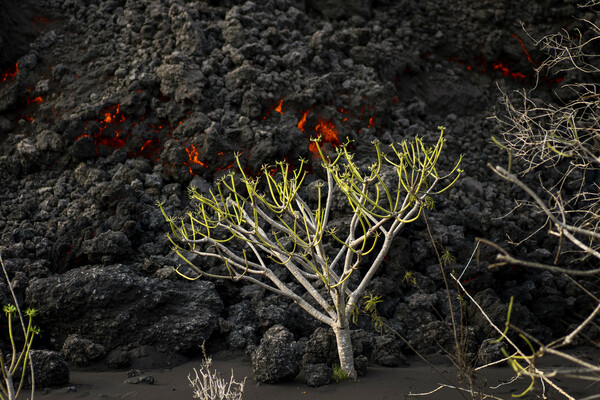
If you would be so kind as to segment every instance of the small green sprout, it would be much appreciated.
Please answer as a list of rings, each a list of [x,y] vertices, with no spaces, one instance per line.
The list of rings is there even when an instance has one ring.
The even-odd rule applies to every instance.
[[[410,271],[406,271],[404,276],[402,280],[405,283],[415,286],[417,285],[417,280],[414,274],[414,272]]]
[[[456,257],[448,250],[444,250],[442,254],[441,255],[441,259],[444,266],[447,266],[452,265],[456,263]]]
[[[16,308],[14,305],[10,304],[6,305],[3,308],[4,311],[7,316],[10,316],[16,312]]]

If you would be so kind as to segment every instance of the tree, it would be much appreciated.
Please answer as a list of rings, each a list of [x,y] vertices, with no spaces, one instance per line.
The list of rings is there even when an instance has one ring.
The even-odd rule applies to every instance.
[[[332,328],[336,338],[340,365],[349,377],[356,378],[349,321],[369,283],[382,264],[393,240],[404,226],[418,219],[424,207],[433,206],[432,195],[442,192],[452,185],[460,175],[459,160],[449,174],[439,175],[437,165],[444,143],[444,128],[440,126],[440,135],[435,145],[427,147],[421,138],[392,145],[389,154],[382,152],[379,142],[373,142],[377,160],[369,166],[359,166],[353,154],[348,151],[348,144],[338,147],[334,158],[330,159],[319,149],[322,165],[328,181],[317,185],[313,208],[301,197],[302,185],[307,173],[304,169],[305,160],[300,160],[300,167],[294,170],[285,162],[277,163],[276,168],[266,165],[262,167],[262,178],[253,178],[244,173],[240,160],[236,154],[240,177],[232,173],[216,183],[216,190],[206,196],[191,187],[189,195],[198,204],[196,209],[178,218],[167,215],[162,204],[158,204],[171,227],[170,239],[174,250],[191,268],[190,273],[178,268],[177,272],[188,279],[197,279],[204,276],[219,279],[244,280],[291,299],[313,317]],[[224,262],[223,273],[208,272],[188,259],[187,254],[218,258]],[[334,203],[342,193],[348,207],[346,214],[333,225]],[[297,284],[287,283],[278,272],[280,268],[286,269]],[[368,266],[361,268],[363,261],[368,261]]]
[[[506,112],[494,116],[502,128],[503,140],[501,146],[509,152],[509,168],[494,167],[494,171],[504,179],[520,187],[531,200],[526,203],[546,216],[550,234],[559,238],[559,248],[553,265],[545,265],[543,269],[575,275],[593,275],[599,273],[600,269],[578,271],[573,269],[557,267],[563,246],[563,241],[569,241],[586,258],[600,259],[600,185],[598,181],[598,170],[600,166],[600,88],[593,78],[600,70],[596,48],[600,39],[600,28],[589,21],[582,20],[583,28],[570,33],[565,30],[559,33],[545,36],[535,44],[549,55],[536,69],[538,77],[544,74],[565,74],[570,81],[561,88],[563,96],[554,102],[543,102],[533,97],[528,90],[518,91],[515,98],[503,93],[503,102]],[[530,185],[523,177],[553,168],[555,181],[538,180],[539,185]],[[511,170],[513,158],[525,167],[518,175]],[[590,1],[586,6],[600,5],[600,1]],[[504,261],[505,254],[501,254],[499,261]]]
[[[596,305],[581,322],[566,335],[548,344],[544,344],[510,324],[527,340],[539,346],[533,355],[523,358],[523,352],[513,345],[520,357],[511,357],[511,365],[517,366],[516,371],[521,374],[519,358],[527,361],[534,372],[525,374],[533,378],[542,379],[569,399],[574,399],[547,377],[563,375],[595,380],[600,369],[597,365],[558,350],[572,343],[600,314],[600,300],[571,277],[599,277],[600,270],[597,266],[600,255],[600,183],[598,171],[600,167],[600,96],[597,76],[600,71],[598,60],[598,42],[600,38],[600,28],[588,20],[578,20],[571,32],[564,30],[559,33],[546,36],[534,43],[547,54],[547,58],[536,68],[537,78],[553,74],[563,74],[566,82],[552,101],[544,102],[529,91],[523,90],[509,95],[502,93],[505,112],[495,116],[503,130],[501,147],[509,152],[509,168],[496,166],[492,169],[502,178],[523,190],[526,200],[520,200],[520,204],[529,206],[547,218],[543,227],[548,227],[548,234],[558,238],[557,252],[552,263],[543,263],[517,258],[501,247],[486,240],[480,241],[498,250],[495,262],[489,268],[518,265],[560,274],[584,291]],[[579,367],[573,375],[573,368],[565,370],[540,371],[535,368],[534,361],[546,354],[556,355]],[[511,170],[513,157],[523,167],[519,174]],[[599,6],[600,1],[592,0],[582,7]],[[566,246],[576,258],[565,259]],[[542,178],[542,172],[553,171]],[[538,175],[537,179],[530,179],[533,174]]]
[[[3,310],[7,317],[8,332],[11,346],[11,354],[6,360],[0,351],[0,369],[2,376],[0,383],[0,400],[13,400],[17,399],[25,381],[25,371],[29,365],[31,380],[31,399],[33,400],[35,388],[34,370],[30,355],[30,351],[35,335],[40,334],[40,329],[32,324],[32,320],[37,311],[28,307],[24,314],[28,317],[28,323],[25,324],[23,316],[5,266],[2,258],[0,255],[0,265],[12,297],[15,304],[4,305]],[[13,318],[18,318],[23,335],[24,343],[21,351],[17,353],[17,341],[16,332],[13,331]],[[18,386],[14,386],[18,381]],[[19,380],[15,380],[18,376]]]

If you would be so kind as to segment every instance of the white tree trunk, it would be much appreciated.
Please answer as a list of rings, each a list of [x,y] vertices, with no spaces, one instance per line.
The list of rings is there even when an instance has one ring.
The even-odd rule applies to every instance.
[[[8,397],[7,400],[15,400],[16,398],[12,374],[7,370],[9,368],[6,368],[5,373],[6,373],[6,377],[5,381],[6,387],[8,393]]]
[[[334,332],[336,339],[340,365],[341,369],[347,373],[349,378],[356,379],[357,375],[354,364],[354,357],[349,325],[347,321],[340,327],[333,327]]]

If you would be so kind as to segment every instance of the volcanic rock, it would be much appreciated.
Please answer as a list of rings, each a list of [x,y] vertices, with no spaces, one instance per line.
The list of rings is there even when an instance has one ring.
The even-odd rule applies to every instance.
[[[329,384],[331,381],[332,373],[332,369],[325,364],[304,364],[303,369],[304,374],[306,381],[306,385],[314,387],[318,387]]]
[[[197,351],[199,345],[218,329],[218,316],[223,306],[212,284],[207,282],[189,282],[161,280],[138,276],[122,265],[74,269],[59,277],[34,278],[27,289],[27,302],[39,311],[39,324],[44,327],[44,336],[47,341],[61,348],[69,335],[78,334],[102,346],[108,351],[122,345],[134,343],[154,346],[183,354]]]
[[[107,354],[104,346],[93,342],[90,340],[76,334],[72,334],[67,337],[62,348],[62,353],[67,361],[81,367],[87,366],[92,363],[102,358]]]
[[[383,366],[388,367],[401,367],[408,366],[408,362],[402,351],[402,347],[395,337],[388,335],[383,336],[375,336],[375,344],[373,354],[374,361]]]
[[[68,385],[70,378],[70,370],[64,358],[60,352],[44,350],[30,350],[30,356],[34,369],[35,383],[36,389],[40,389]],[[31,387],[31,375],[26,367],[24,387]]]
[[[295,343],[293,334],[283,326],[279,325],[275,325],[266,332],[261,340],[260,344],[256,350],[252,355],[252,369],[254,378],[257,382],[266,383],[274,383],[293,380],[297,376],[300,371],[300,358]]]
[[[325,17],[334,19],[341,18],[346,18],[353,15],[360,16],[367,19],[370,15],[372,0],[351,0],[347,1],[335,0],[325,0],[321,1],[317,0],[308,0],[308,4],[313,8],[323,14]]]
[[[547,56],[530,40],[560,29],[586,29],[581,21],[594,19],[572,3],[550,0],[543,7],[532,1],[507,2],[455,0],[440,7],[437,0],[184,1],[180,0],[96,1],[6,0],[0,18],[0,248],[18,299],[38,309],[43,336],[34,346],[62,350],[74,362],[97,362],[106,353],[106,365],[125,368],[154,352],[193,354],[204,338],[230,349],[252,351],[264,331],[282,323],[296,337],[309,337],[303,362],[323,377],[337,359],[333,334],[295,305],[240,282],[183,281],[172,269],[182,264],[165,235],[170,228],[155,203],[162,202],[168,215],[180,215],[196,207],[185,190],[194,185],[204,194],[215,193],[214,182],[234,170],[239,175],[235,153],[245,174],[265,181],[259,169],[283,159],[297,169],[299,157],[307,160],[308,201],[317,201],[314,182],[326,179],[309,138],[324,134],[318,127],[329,126],[331,136],[321,149],[333,156],[337,145],[348,140],[360,168],[366,168],[377,158],[370,142],[378,139],[384,152],[392,151],[387,145],[420,136],[428,143],[436,140],[438,126],[444,125],[446,142],[438,170],[445,172],[463,154],[464,177],[451,189],[434,198],[435,210],[426,210],[432,237],[422,219],[408,225],[395,242],[369,290],[383,299],[378,311],[421,352],[438,351],[431,338],[452,347],[451,316],[468,307],[468,336],[481,341],[496,334],[475,308],[455,300],[460,293],[447,288],[432,244],[456,257],[456,264],[446,266],[443,272],[464,271],[463,282],[499,326],[504,326],[509,298],[514,294],[520,327],[540,339],[560,335],[577,320],[575,311],[588,310],[589,302],[575,285],[524,269],[486,270],[494,253],[480,246],[479,265],[467,264],[474,250],[474,237],[484,237],[510,249],[507,237],[520,242],[546,221],[523,207],[512,212],[518,193],[486,166],[506,164],[507,157],[489,138],[502,132],[489,116],[498,110],[499,87],[509,95],[534,83],[533,69]],[[369,356],[383,364],[401,363],[402,341],[375,338],[371,320],[361,316],[357,325],[370,334],[354,333],[356,362],[364,367]],[[518,247],[519,257],[551,263],[555,244],[542,230]],[[329,228],[347,228],[350,212],[343,195],[335,192]],[[569,99],[568,89],[541,79],[533,93],[541,99]],[[218,269],[217,261],[191,257],[199,266]],[[578,82],[581,74],[568,71],[563,82]],[[396,172],[381,170],[381,179],[391,182]],[[557,178],[548,168],[539,179]],[[468,351],[474,353],[477,344],[469,340]],[[596,183],[598,176],[591,174],[585,180]],[[293,337],[280,342],[293,347]],[[526,182],[537,187],[538,177]],[[289,283],[289,274],[277,273]]]

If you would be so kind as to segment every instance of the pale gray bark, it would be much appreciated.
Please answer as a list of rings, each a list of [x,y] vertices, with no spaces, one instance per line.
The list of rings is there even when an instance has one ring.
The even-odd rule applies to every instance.
[[[353,379],[357,379],[357,373],[354,364],[354,357],[350,329],[347,321],[341,326],[334,326],[333,329],[336,339],[338,353],[341,369],[347,373],[349,378]]]

